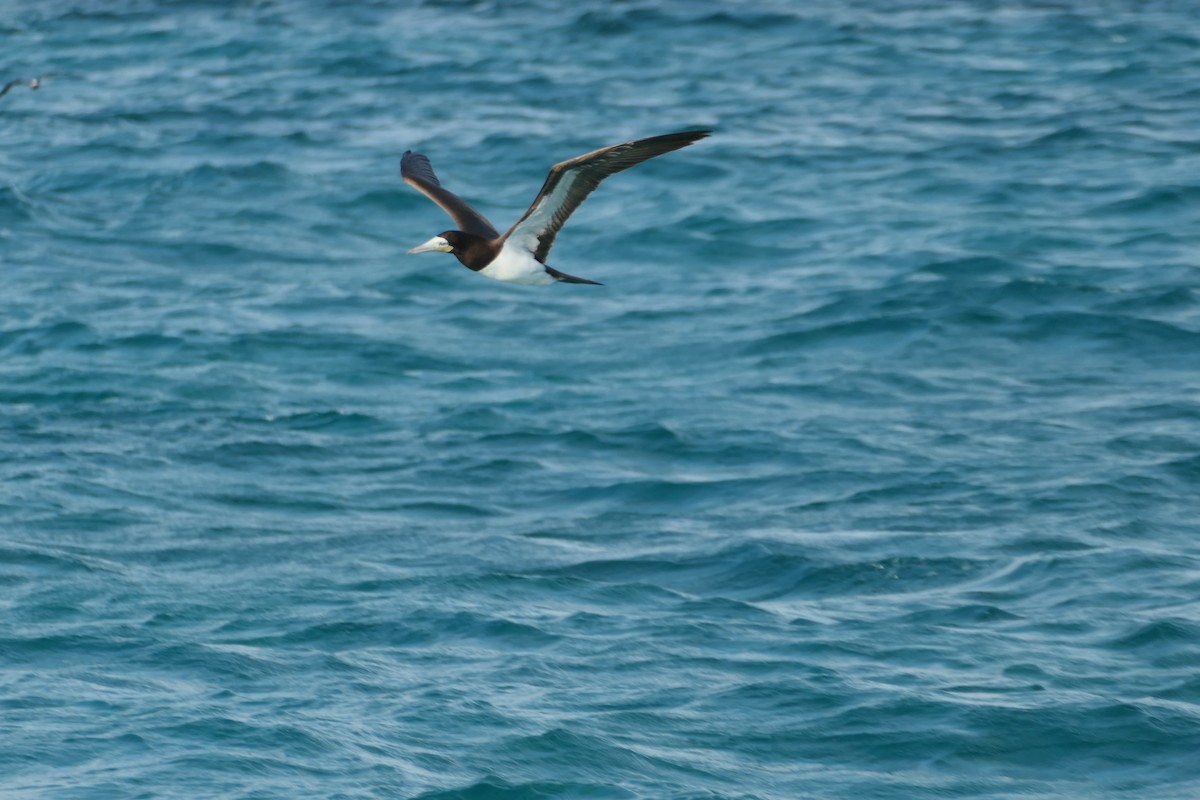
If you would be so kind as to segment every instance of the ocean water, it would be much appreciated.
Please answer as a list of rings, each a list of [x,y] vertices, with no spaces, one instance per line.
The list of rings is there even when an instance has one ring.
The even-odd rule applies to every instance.
[[[788,800],[798,798],[1200,797],[1200,23],[1193,2],[709,0],[173,3],[8,0],[0,17],[0,80],[45,76],[0,98],[0,798],[300,798]],[[450,225],[441,211],[398,179],[398,156],[409,148],[428,154],[443,180],[504,228],[522,213],[552,163],[627,138],[705,126],[713,137],[611,178],[569,222],[549,263],[606,285],[523,288],[485,280],[447,256],[404,253]]]

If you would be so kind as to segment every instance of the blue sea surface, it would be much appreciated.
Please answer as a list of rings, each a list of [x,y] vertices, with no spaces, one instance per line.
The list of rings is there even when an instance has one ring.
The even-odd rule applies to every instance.
[[[44,77],[0,97],[0,798],[299,798],[789,800],[800,798],[1200,798],[1200,15],[1192,1],[929,0],[254,2],[8,0],[0,17],[0,79]],[[617,141],[707,127],[713,137],[610,178],[574,215],[548,263],[606,285],[530,288],[489,281],[443,254],[404,254],[452,223],[399,178],[398,157],[409,148],[428,154],[443,182],[505,228],[524,211],[553,163]]]

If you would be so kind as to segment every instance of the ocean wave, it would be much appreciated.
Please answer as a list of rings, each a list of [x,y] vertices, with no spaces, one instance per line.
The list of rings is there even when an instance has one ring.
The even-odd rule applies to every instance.
[[[1123,199],[1095,207],[1089,213],[1094,216],[1102,217],[1115,215],[1119,216],[1132,215],[1174,213],[1194,210],[1200,202],[1200,186],[1190,185],[1172,185],[1168,186],[1157,186],[1142,190]]]

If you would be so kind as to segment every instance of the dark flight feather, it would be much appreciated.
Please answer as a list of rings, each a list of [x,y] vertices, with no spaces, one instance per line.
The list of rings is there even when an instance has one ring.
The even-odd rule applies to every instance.
[[[407,150],[401,158],[401,175],[405,182],[427,196],[448,213],[460,230],[488,239],[498,238],[499,234],[487,219],[466,202],[453,193],[442,187],[427,157],[422,154]]]
[[[502,237],[529,248],[539,262],[544,263],[559,231],[571,215],[605,178],[654,157],[687,146],[709,135],[711,131],[696,131],[661,135],[610,146],[558,163],[552,167],[541,190],[525,214]]]

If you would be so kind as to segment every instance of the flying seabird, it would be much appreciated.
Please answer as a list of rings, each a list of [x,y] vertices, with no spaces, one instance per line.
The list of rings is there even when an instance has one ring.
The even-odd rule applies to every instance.
[[[542,188],[524,215],[501,236],[487,219],[459,197],[442,187],[427,157],[408,150],[401,159],[402,180],[438,204],[456,223],[458,230],[446,231],[407,252],[452,252],[463,265],[492,279],[527,285],[546,285],[558,282],[600,285],[595,281],[569,275],[547,266],[545,261],[557,234],[569,217],[590,193],[607,177],[651,158],[689,145],[709,135],[712,131],[703,130],[668,134],[635,140],[607,147],[558,163],[551,168]]]
[[[26,85],[32,90],[36,90],[40,88],[41,82],[40,78],[36,77],[31,79],[19,79],[11,80],[0,89],[0,97],[4,96],[14,87],[20,85]]]

